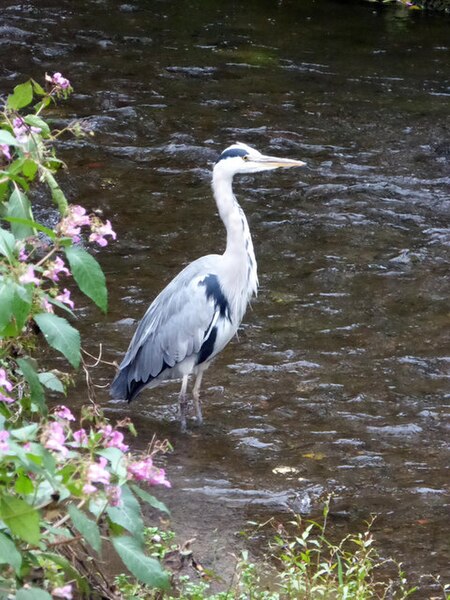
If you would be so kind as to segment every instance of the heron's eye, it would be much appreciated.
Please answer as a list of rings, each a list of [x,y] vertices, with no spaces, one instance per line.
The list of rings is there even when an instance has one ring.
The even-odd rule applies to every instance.
[[[248,161],[249,160],[249,156],[247,155],[245,155],[242,157],[244,161]]]

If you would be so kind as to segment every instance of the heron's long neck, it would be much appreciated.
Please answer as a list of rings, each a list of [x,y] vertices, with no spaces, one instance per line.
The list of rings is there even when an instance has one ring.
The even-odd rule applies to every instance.
[[[225,226],[227,234],[226,250],[223,257],[228,261],[234,270],[234,277],[244,279],[247,285],[248,296],[256,294],[258,282],[257,277],[257,267],[252,240],[247,220],[243,210],[238,203],[233,193],[232,186],[232,181],[230,177],[218,175],[214,173],[212,185],[214,195],[220,216]]]

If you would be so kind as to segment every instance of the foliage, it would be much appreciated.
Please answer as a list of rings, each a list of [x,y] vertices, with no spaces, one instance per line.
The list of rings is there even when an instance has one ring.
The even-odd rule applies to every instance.
[[[134,429],[127,420],[112,426],[94,405],[82,410],[79,422],[65,405],[48,410],[45,392],[65,393],[71,374],[40,368],[37,350],[42,340],[65,357],[72,367],[78,367],[81,360],[80,334],[72,323],[75,307],[66,283],[72,277],[77,287],[103,311],[108,307],[105,277],[98,262],[85,247],[90,242],[103,247],[116,236],[109,221],[103,222],[80,206],[70,205],[55,176],[63,164],[56,156],[55,143],[64,134],[83,135],[83,123],[73,123],[60,130],[54,130],[49,119],[44,119],[43,112],[69,96],[72,90],[69,81],[58,72],[46,78],[44,87],[33,80],[18,85],[8,97],[0,115],[0,325],[0,597],[24,599],[72,598],[75,586],[80,596],[93,598],[92,586],[105,597],[114,597],[106,577],[93,577],[101,568],[96,562],[104,550],[105,540],[109,540],[126,567],[141,582],[153,588],[167,588],[168,577],[157,560],[146,551],[142,534],[144,527],[140,501],[167,512],[164,505],[136,484],[169,485],[163,470],[155,466],[153,456],[165,446],[155,444],[139,457],[131,453],[120,428],[133,433]],[[37,186],[41,195],[53,200],[55,224],[52,228],[38,221],[34,215],[32,197]],[[88,569],[80,567],[83,555]]]
[[[206,598],[213,600],[316,600],[320,598],[346,600],[363,600],[388,598],[400,600],[408,597],[416,590],[408,587],[405,577],[397,564],[398,575],[395,581],[382,581],[379,572],[389,562],[381,559],[374,548],[370,525],[364,533],[346,536],[338,545],[330,542],[325,535],[328,507],[328,502],[325,506],[323,524],[310,521],[304,522],[299,516],[290,525],[294,532],[290,534],[284,526],[278,525],[269,547],[270,551],[263,561],[256,563],[252,562],[247,551],[242,552],[241,557],[237,560],[234,578],[227,590],[213,593],[210,587],[211,576],[197,566],[198,577],[179,576],[174,590],[157,596],[153,590],[132,581],[124,574],[116,578],[116,583],[125,600],[155,600],[160,597],[169,600],[202,600]],[[150,527],[146,532],[149,551],[162,559],[178,550],[180,554],[183,550],[174,543],[174,534]]]

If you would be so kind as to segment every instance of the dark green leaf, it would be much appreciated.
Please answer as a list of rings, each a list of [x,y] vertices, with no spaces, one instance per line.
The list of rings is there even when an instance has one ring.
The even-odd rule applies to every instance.
[[[40,538],[39,515],[37,510],[22,499],[8,495],[3,495],[0,499],[0,516],[9,528],[12,534],[20,538],[33,545],[38,545]]]
[[[80,333],[70,325],[67,320],[50,313],[40,313],[34,316],[35,321],[39,327],[50,346],[61,352],[67,359],[73,367],[78,368],[81,359],[80,346]]]
[[[143,520],[140,514],[124,506],[116,507],[109,506],[106,510],[107,513],[112,522],[120,526],[128,531],[137,539],[141,539],[144,528]]]
[[[33,220],[21,218],[11,217],[5,217],[5,220],[12,223],[16,223],[29,226],[29,227],[40,231],[45,234],[52,239],[56,239],[56,234],[50,229],[40,224]]]
[[[147,503],[154,508],[163,512],[170,514],[170,512],[164,503],[163,503],[147,492],[134,484],[130,484],[133,490],[140,499]]]
[[[31,82],[29,81],[18,85],[14,88],[13,94],[9,95],[7,101],[7,107],[14,110],[18,110],[30,104],[33,98],[33,91]]]
[[[81,291],[94,301],[100,309],[106,312],[107,308],[107,292],[105,276],[99,264],[93,256],[80,247],[71,245],[65,249],[66,256],[71,268],[72,273]]]
[[[43,95],[47,95],[45,91],[40,84],[33,79],[29,80],[31,81],[35,94],[43,96]]]
[[[14,254],[15,237],[12,233],[0,227],[0,254],[4,255],[10,262],[13,260]]]
[[[70,504],[68,507],[68,512],[72,520],[74,526],[82,536],[98,554],[101,550],[101,539],[99,529],[96,523],[85,515],[85,513],[80,510],[74,505]]]
[[[0,564],[4,564],[11,565],[14,569],[17,574],[21,568],[22,560],[22,556],[18,551],[13,541],[7,536],[3,533],[0,532]]]
[[[15,596],[15,600],[52,600],[52,596],[47,592],[41,589],[33,587],[27,588],[22,588],[18,590]]]
[[[25,194],[15,187],[10,197],[7,207],[7,216],[33,221],[33,218],[30,201]],[[11,230],[17,239],[24,239],[31,236],[35,233],[31,226],[16,222],[11,222]]]
[[[112,538],[113,546],[127,568],[139,581],[154,588],[167,589],[169,585],[169,578],[167,572],[164,572],[159,562],[155,559],[145,555],[139,542],[131,536],[118,536]]]
[[[65,394],[65,387],[61,381],[53,372],[49,371],[50,372],[43,372],[38,374],[39,379],[42,384],[47,388],[53,391]]]
[[[31,401],[37,405],[44,415],[47,411],[45,401],[45,397],[44,390],[40,381],[38,374],[35,370],[30,361],[24,358],[19,358],[17,362],[25,379],[29,385]]]

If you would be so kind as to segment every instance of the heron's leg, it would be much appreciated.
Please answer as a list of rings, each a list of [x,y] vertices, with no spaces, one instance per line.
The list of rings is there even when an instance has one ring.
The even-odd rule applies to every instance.
[[[182,433],[186,433],[186,418],[188,402],[187,399],[187,394],[186,394],[189,377],[189,375],[184,375],[182,379],[182,384],[181,389],[179,395],[178,403],[179,413],[181,428]]]
[[[203,370],[200,370],[196,378],[195,383],[193,387],[192,393],[194,401],[194,405],[196,414],[197,421],[197,425],[201,425],[203,421],[201,406],[200,395],[200,388],[203,375]]]

